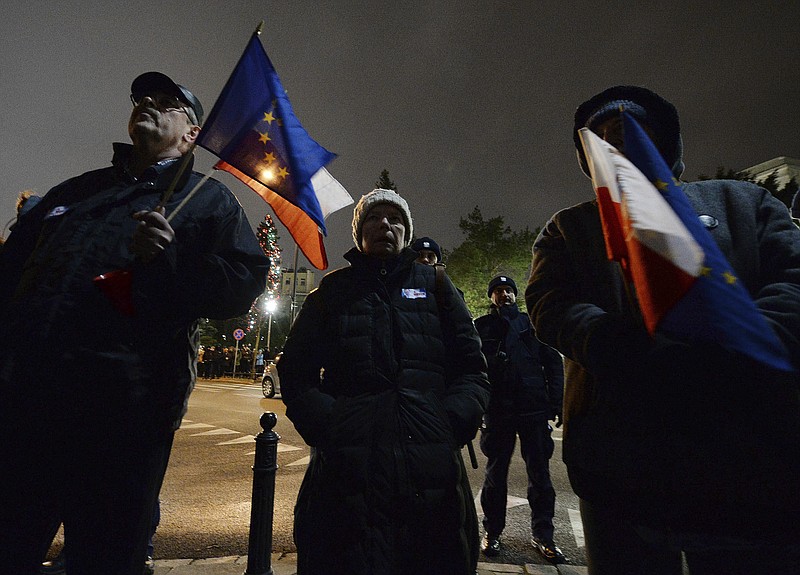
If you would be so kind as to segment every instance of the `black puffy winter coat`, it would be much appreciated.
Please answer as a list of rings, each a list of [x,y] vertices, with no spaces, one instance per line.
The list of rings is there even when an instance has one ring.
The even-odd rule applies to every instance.
[[[298,551],[298,573],[394,574],[405,573],[467,574],[475,572],[477,528],[475,513],[459,448],[475,435],[490,394],[478,337],[464,303],[449,280],[444,283],[441,302],[436,301],[434,268],[414,263],[415,253],[407,248],[392,262],[381,262],[353,249],[345,256],[353,265],[328,274],[308,297],[292,329],[278,367],[287,414],[307,443],[315,448],[295,508],[295,539]]]

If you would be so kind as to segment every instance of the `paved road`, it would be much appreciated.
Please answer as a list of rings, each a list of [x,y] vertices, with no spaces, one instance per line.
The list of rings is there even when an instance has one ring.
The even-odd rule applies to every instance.
[[[273,411],[279,416],[276,430],[281,437],[278,456],[274,527],[274,550],[294,551],[291,535],[292,509],[308,459],[309,451],[285,416],[282,401],[263,399],[258,385],[250,385],[246,381],[200,380],[190,402],[190,407],[182,427],[177,433],[173,453],[162,492],[162,522],[155,540],[157,558],[212,557],[246,554],[248,535],[254,449],[253,436],[260,431],[258,419],[262,411]],[[523,464],[517,453],[514,460],[509,481],[508,525],[504,534],[504,552],[493,561],[512,564],[543,563],[529,545],[529,509],[525,500],[526,481]],[[586,564],[582,547],[582,531],[577,511],[577,499],[570,490],[561,456],[560,431],[555,430],[556,452],[551,466],[557,493],[556,536],[558,543],[575,564]],[[476,495],[480,489],[485,461],[475,442],[479,464],[479,470],[469,469],[470,480]]]

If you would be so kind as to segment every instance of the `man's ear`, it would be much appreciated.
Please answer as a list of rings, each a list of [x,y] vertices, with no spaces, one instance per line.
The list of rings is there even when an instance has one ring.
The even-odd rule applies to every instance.
[[[201,128],[196,125],[192,125],[189,129],[184,136],[185,139],[188,143],[193,144],[197,138],[200,132]]]

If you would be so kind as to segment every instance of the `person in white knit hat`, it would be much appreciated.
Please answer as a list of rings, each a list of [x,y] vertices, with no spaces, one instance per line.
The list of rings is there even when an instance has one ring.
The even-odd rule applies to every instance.
[[[294,536],[298,554],[298,575],[314,574],[439,573],[475,575],[478,555],[478,525],[459,447],[474,438],[489,398],[489,386],[479,338],[463,300],[447,277],[437,290],[435,268],[415,262],[418,253],[409,248],[414,225],[406,201],[392,190],[377,189],[363,196],[353,211],[353,238],[356,246],[344,256],[352,265],[327,274],[307,298],[288,336],[278,368],[287,415],[313,452],[295,508]]]
[[[393,252],[394,256],[403,248],[410,245],[413,234],[413,223],[407,202],[396,191],[383,189],[376,189],[363,196],[355,207],[352,225],[353,237],[357,249],[364,251],[362,245],[364,224],[368,213],[377,206],[383,204],[383,208],[379,211],[391,210],[403,227],[402,241],[394,242],[399,249]],[[377,211],[371,216],[377,219]],[[380,254],[373,253],[372,255],[380,257]],[[393,236],[398,230],[392,232]]]

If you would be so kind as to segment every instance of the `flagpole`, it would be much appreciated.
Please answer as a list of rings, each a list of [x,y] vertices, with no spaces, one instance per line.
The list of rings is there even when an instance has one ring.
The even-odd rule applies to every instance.
[[[167,222],[170,222],[177,214],[195,194],[205,183],[211,176],[213,172],[213,167],[194,187],[172,212],[166,218]]]
[[[164,193],[158,205],[154,210],[157,211],[164,207],[173,194],[178,181],[188,165],[193,156],[194,150],[197,144],[194,141],[186,154],[184,154],[183,159],[179,168],[172,180],[168,188]]]
[[[173,194],[178,181],[188,165],[189,162],[197,145],[197,140],[191,144],[191,146],[185,155],[179,168],[169,186],[155,210],[157,211],[164,207]],[[258,25],[254,33],[256,35],[260,35],[263,29],[264,24],[264,20],[261,20]],[[194,191],[180,204],[173,213],[172,216],[178,211],[193,194]]]
[[[635,287],[632,281],[628,281],[621,261],[617,261],[617,268],[620,272],[621,279],[623,284],[626,296],[631,312],[632,316],[638,320],[638,324],[643,328],[645,325],[644,320],[638,300],[635,294]]]
[[[294,261],[293,263],[294,269],[292,290],[291,303],[291,318],[290,325],[293,324],[295,317],[296,313],[295,311],[297,306],[296,299],[296,295],[297,277],[298,271],[297,266],[298,262],[299,246],[295,241]]]

